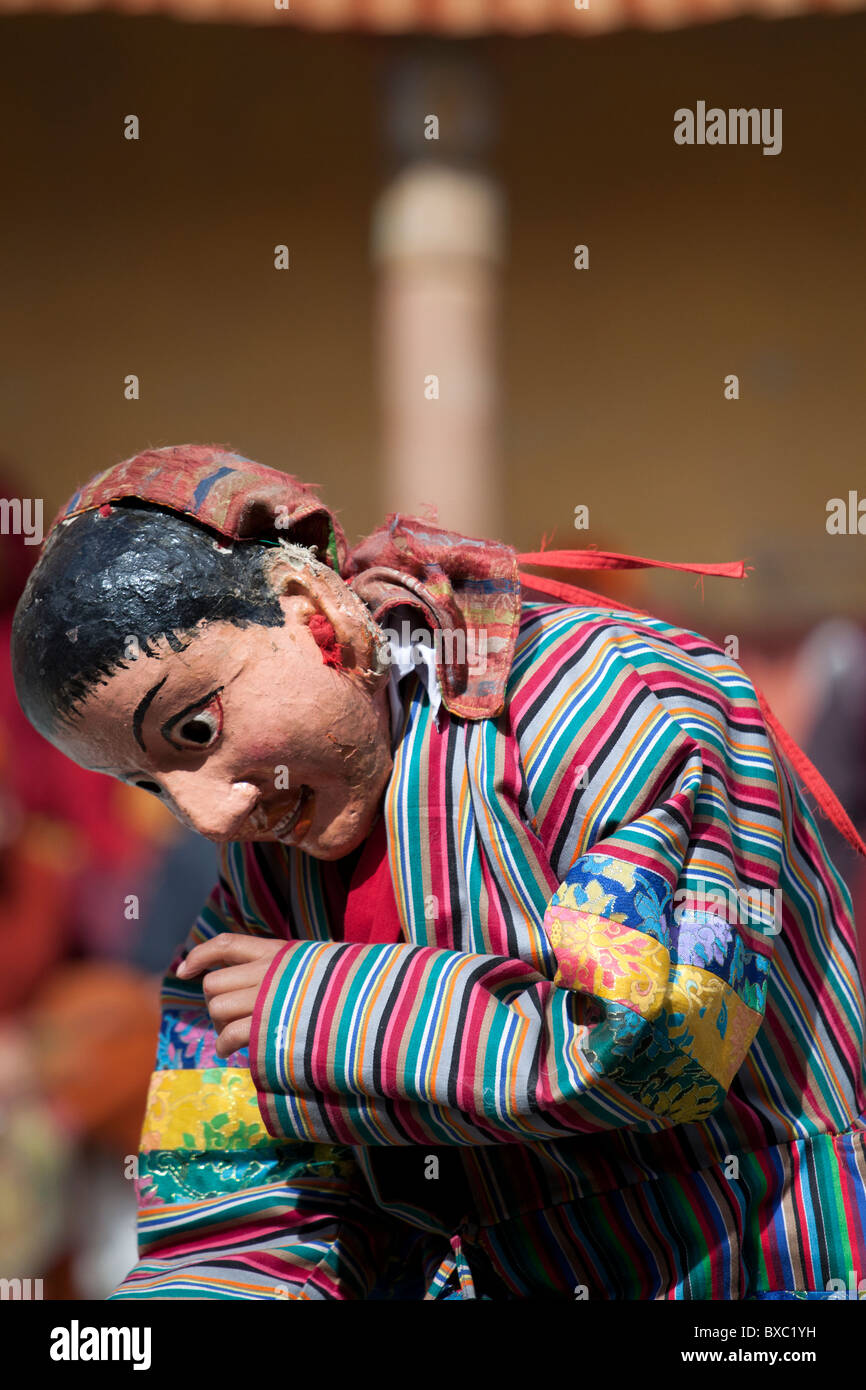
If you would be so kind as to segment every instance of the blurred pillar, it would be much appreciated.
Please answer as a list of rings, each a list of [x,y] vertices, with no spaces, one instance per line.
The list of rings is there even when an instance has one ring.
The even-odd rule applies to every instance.
[[[442,53],[434,42],[418,41],[396,61],[387,86],[386,137],[393,174],[374,211],[371,249],[378,272],[377,352],[382,412],[383,478],[386,510],[416,513],[432,502],[442,525],[480,536],[500,534],[504,507],[499,459],[497,331],[500,265],[504,255],[504,200],[484,165],[494,127],[491,93],[482,60]],[[438,121],[438,139],[425,138],[435,127]]]

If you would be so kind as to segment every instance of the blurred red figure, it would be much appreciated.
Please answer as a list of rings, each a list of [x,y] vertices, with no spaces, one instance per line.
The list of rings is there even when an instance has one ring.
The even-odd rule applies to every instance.
[[[12,613],[39,550],[10,533],[0,547],[0,964],[0,1185],[0,1277],[42,1278],[45,1297],[82,1297],[75,1280],[72,1185],[97,1150],[110,1155],[118,1184],[123,1184],[122,1159],[136,1150],[158,1022],[157,982],[140,970],[120,962],[93,959],[94,949],[118,955],[138,924],[124,915],[124,899],[147,881],[168,837],[176,833],[172,818],[125,787],[79,769],[39,736],[22,714],[15,695],[8,655]],[[16,483],[0,477],[0,492],[16,495]]]

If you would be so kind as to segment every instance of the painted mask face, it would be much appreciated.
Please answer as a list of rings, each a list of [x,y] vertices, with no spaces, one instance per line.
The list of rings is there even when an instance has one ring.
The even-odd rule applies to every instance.
[[[57,731],[52,740],[62,752],[84,767],[110,774],[161,797],[179,820],[213,841],[277,841],[328,861],[349,853],[366,837],[378,811],[392,766],[386,677],[368,668],[372,623],[358,618],[360,603],[336,577],[294,573],[275,587],[285,619],[282,628],[206,621],[175,650],[164,637],[152,644],[156,656],[139,655],[90,691],[70,727]],[[334,629],[337,665],[328,664],[320,644],[323,613]]]

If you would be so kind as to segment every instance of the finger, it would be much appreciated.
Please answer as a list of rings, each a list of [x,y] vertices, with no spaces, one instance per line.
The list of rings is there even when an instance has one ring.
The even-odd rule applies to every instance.
[[[228,1023],[219,1036],[215,1050],[218,1055],[225,1058],[249,1044],[251,1033],[251,1017]]]
[[[256,988],[229,993],[221,994],[210,1001],[208,1005],[208,1010],[213,1021],[219,1025],[226,1025],[238,1019],[251,1016],[255,1007],[258,992]]]
[[[228,992],[259,987],[262,981],[264,972],[260,959],[246,964],[210,970],[202,978],[202,989],[206,999]]]
[[[222,966],[241,964],[256,958],[259,944],[261,939],[233,932],[225,932],[195,946],[177,968],[176,973],[183,977],[189,977]]]
[[[175,973],[182,978],[190,978],[204,970],[210,970],[217,966],[241,964],[275,952],[282,943],[276,942],[271,938],[252,937],[242,933],[225,932],[195,946],[177,968]]]

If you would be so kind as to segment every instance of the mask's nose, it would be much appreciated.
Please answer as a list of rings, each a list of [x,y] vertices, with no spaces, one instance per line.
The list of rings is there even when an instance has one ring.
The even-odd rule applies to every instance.
[[[181,819],[204,837],[217,841],[225,841],[237,838],[261,797],[259,789],[251,783],[221,780],[200,770],[196,772],[183,771],[163,774],[161,782]]]

